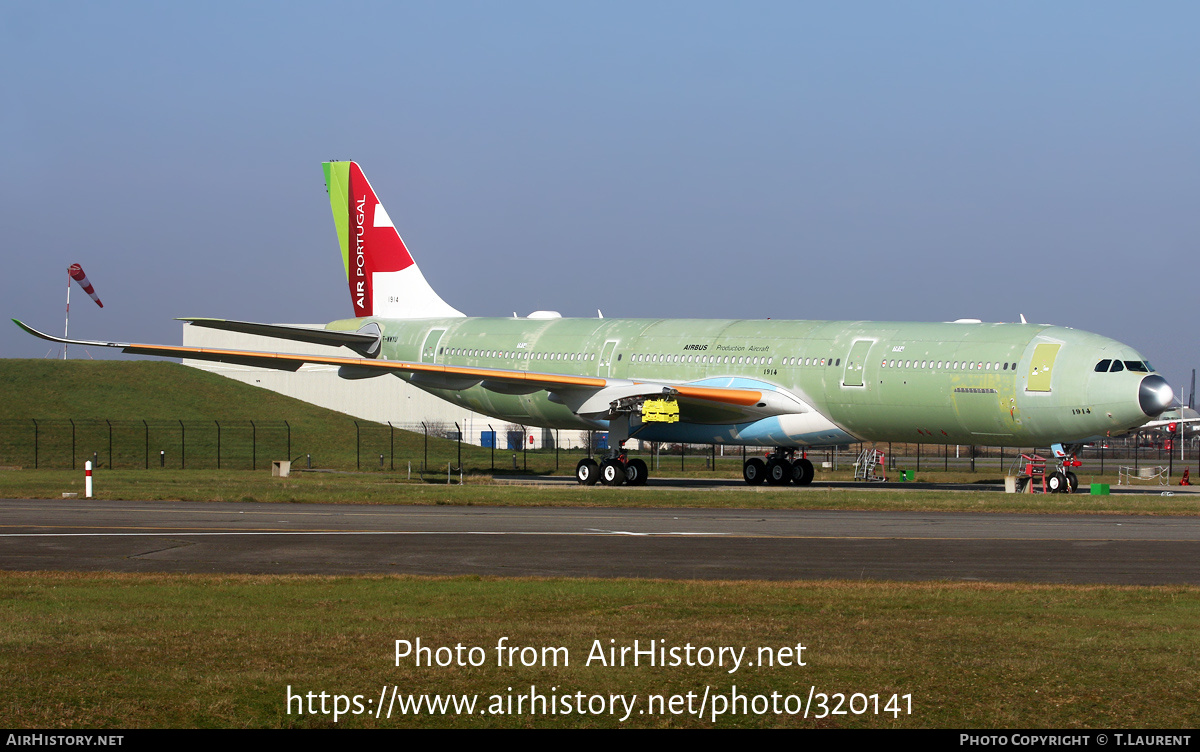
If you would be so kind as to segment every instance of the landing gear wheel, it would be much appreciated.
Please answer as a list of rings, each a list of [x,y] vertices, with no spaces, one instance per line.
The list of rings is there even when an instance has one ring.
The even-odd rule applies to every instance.
[[[597,481],[599,477],[599,465],[593,460],[589,458],[584,458],[577,463],[575,474],[577,481],[580,485],[594,485]]]
[[[786,459],[772,457],[766,464],[766,480],[769,485],[786,485],[791,479],[792,468]]]
[[[815,469],[811,461],[805,458],[795,460],[792,464],[792,468],[791,481],[797,485],[806,486],[811,484],[815,476]]]
[[[1070,492],[1074,493],[1077,491],[1079,484],[1078,478],[1075,473],[1071,471],[1067,471],[1065,474],[1070,488]]]
[[[1056,472],[1046,478],[1046,484],[1048,492],[1053,493],[1062,493],[1069,484],[1067,477],[1061,472]]]
[[[600,466],[600,479],[602,484],[610,486],[618,486],[625,482],[626,476],[626,470],[624,464],[615,458],[610,458],[603,461]]]
[[[746,482],[751,485],[757,485],[762,483],[766,478],[766,466],[762,459],[756,457],[746,460],[743,467],[743,476]]]
[[[625,471],[625,482],[630,485],[635,486],[641,486],[646,485],[648,474],[648,468],[644,461],[635,458],[631,460],[626,464]]]

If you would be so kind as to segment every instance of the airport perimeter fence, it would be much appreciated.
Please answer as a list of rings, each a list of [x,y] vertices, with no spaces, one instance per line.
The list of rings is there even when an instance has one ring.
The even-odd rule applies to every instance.
[[[320,433],[286,420],[185,420],[25,419],[0,421],[0,467],[79,469],[90,459],[97,468],[267,470],[273,460],[290,459],[294,470],[327,469],[401,473],[430,480],[474,473],[509,474],[570,474],[581,457],[603,457],[608,449],[604,432],[548,429],[497,423],[471,427],[439,422],[381,424],[357,419]],[[1048,449],[903,443],[849,444],[806,453],[821,472],[850,472],[866,446],[885,452],[887,476],[896,477],[902,470],[924,474],[943,472],[1009,474],[1023,452],[1052,457]],[[693,444],[644,443],[629,442],[629,456],[641,456],[655,475],[717,473],[738,476],[745,457],[762,456],[765,448]],[[1118,467],[1163,467],[1176,476],[1197,463],[1200,449],[1194,438],[1184,447],[1145,446],[1147,440],[1130,436],[1085,448],[1080,458],[1089,472],[1116,474]]]
[[[88,460],[96,467],[118,468],[223,469],[250,469],[269,468],[271,460],[291,457],[291,425],[286,421],[231,420],[227,421],[67,419],[0,420],[0,465],[35,468],[78,469]]]

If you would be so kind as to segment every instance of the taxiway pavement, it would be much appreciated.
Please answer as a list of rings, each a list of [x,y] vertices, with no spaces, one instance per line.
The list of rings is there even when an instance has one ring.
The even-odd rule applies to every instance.
[[[56,500],[0,500],[0,569],[73,571],[461,575],[707,579],[789,579],[954,580],[1051,583],[1200,584],[1200,517],[1175,517],[758,510],[394,506]]]

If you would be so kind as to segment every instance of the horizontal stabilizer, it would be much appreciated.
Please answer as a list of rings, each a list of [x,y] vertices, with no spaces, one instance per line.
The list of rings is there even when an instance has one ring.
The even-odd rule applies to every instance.
[[[378,352],[380,341],[380,336],[377,325],[369,325],[374,328],[369,331],[365,328],[357,332],[347,332],[287,325],[269,324],[208,318],[179,318],[178,320],[186,322],[194,326],[329,346],[345,346],[363,355],[371,356]]]

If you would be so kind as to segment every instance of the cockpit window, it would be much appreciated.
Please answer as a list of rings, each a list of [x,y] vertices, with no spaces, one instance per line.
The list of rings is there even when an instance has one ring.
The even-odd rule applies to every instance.
[[[1103,373],[1108,371],[1111,364],[1111,359],[1107,359],[1099,361],[1095,368],[1095,372],[1099,372]]]
[[[1145,361],[1144,363],[1146,367],[1149,372],[1155,372],[1156,370],[1149,361]]]
[[[1119,372],[1124,370],[1121,360],[1114,360],[1111,367],[1110,372]]]
[[[1125,366],[1128,370],[1138,372],[1147,372],[1146,365],[1140,361],[1124,361]]]

